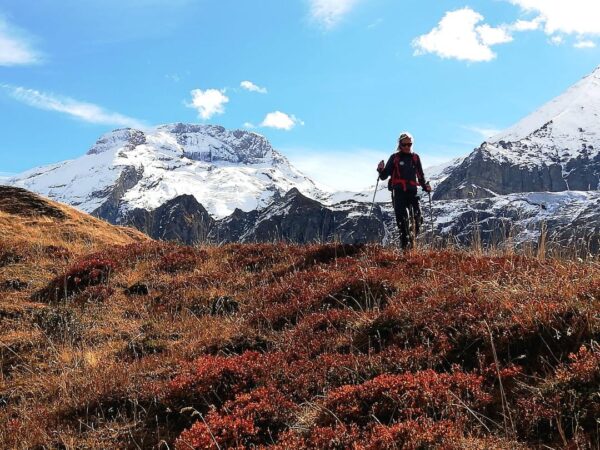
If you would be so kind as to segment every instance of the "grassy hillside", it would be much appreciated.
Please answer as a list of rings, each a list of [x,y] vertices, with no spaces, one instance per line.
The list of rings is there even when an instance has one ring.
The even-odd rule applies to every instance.
[[[375,246],[261,244],[195,248],[148,241],[129,231],[90,227],[75,231],[58,242],[56,218],[46,215],[35,218],[1,222],[2,241],[0,273],[0,448],[245,448],[249,447],[296,448],[598,448],[600,407],[600,267],[597,263],[534,259],[512,254],[487,255],[473,252],[417,250],[406,254]],[[35,224],[45,235],[10,230]]]

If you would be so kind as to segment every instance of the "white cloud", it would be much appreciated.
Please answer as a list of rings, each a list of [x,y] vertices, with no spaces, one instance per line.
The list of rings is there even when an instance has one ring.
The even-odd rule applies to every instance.
[[[250,81],[242,81],[239,86],[246,90],[263,94],[267,94],[267,90],[266,88],[257,86],[257,85]]]
[[[203,91],[200,89],[191,90],[192,99],[192,103],[186,103],[186,106],[196,109],[200,117],[204,120],[206,120],[217,114],[223,114],[225,110],[224,108],[225,104],[229,102],[229,98],[225,94],[225,90],[209,89]]]
[[[550,37],[550,42],[555,45],[560,45],[564,42],[564,38],[563,37],[559,35],[555,35],[555,36]]]
[[[39,91],[22,87],[16,87],[8,85],[0,85],[4,89],[14,98],[19,101],[33,107],[45,110],[63,113],[82,121],[95,124],[100,124],[123,127],[142,128],[148,127],[141,121],[118,113],[107,111],[101,107],[91,103],[82,102],[71,98],[44,93]]]
[[[510,42],[514,39],[508,33],[505,29],[492,27],[487,24],[479,26],[475,29],[484,45],[489,46]]]
[[[574,45],[575,48],[581,48],[579,49],[588,48],[595,48],[596,46],[595,42],[594,42],[590,40],[583,40],[576,42]]]
[[[478,25],[485,18],[480,14],[469,8],[464,8],[458,10],[447,12],[436,27],[428,33],[413,40],[412,44],[415,49],[415,55],[420,55],[430,53],[436,54],[443,58],[451,58],[475,62],[492,61],[497,55],[492,51],[491,46],[512,41],[512,37],[504,27],[492,27],[487,24]]]
[[[544,22],[544,29],[548,36],[558,32],[567,34],[588,35],[600,35],[600,1],[594,0],[508,0],[513,4],[518,6],[526,12],[537,14],[537,20]]]
[[[326,29],[332,29],[358,4],[359,0],[310,0],[310,13],[312,18],[319,23]]]
[[[510,26],[510,29],[514,31],[533,31],[539,29],[541,25],[541,20],[538,18],[530,21],[518,20]]]
[[[288,131],[295,127],[297,125],[304,125],[304,122],[300,120],[293,115],[289,115],[280,111],[276,111],[274,112],[268,113],[261,124],[262,127],[266,127],[280,129]]]
[[[41,62],[41,56],[37,51],[33,49],[31,42],[31,38],[23,31],[8,23],[4,18],[0,17],[0,66],[5,66],[28,65],[35,64]]]
[[[244,128],[251,129],[255,129],[256,127],[255,125],[249,122],[245,122],[243,125]]]

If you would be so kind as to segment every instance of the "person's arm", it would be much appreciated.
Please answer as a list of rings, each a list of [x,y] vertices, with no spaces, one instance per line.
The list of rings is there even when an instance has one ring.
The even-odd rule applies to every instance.
[[[431,188],[428,182],[426,181],[422,166],[419,155],[416,155],[415,167],[418,180],[419,184],[426,192],[430,192]]]
[[[394,156],[393,154],[388,160],[387,164],[385,165],[384,169],[379,172],[379,177],[381,180],[385,180],[392,174],[394,161],[393,162]]]
[[[425,188],[426,182],[420,159],[419,155],[414,155],[416,156],[415,161],[415,168],[418,181],[420,186],[424,188]]]

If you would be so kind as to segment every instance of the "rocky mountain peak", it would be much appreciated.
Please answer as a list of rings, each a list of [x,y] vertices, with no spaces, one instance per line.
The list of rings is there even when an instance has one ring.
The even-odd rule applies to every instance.
[[[146,136],[144,132],[140,130],[129,128],[125,128],[123,129],[117,129],[104,135],[98,139],[94,145],[88,150],[87,154],[90,155],[99,154],[117,147],[123,147],[126,149],[132,150],[139,145],[146,144]]]
[[[554,192],[573,190],[587,191],[600,189],[600,67],[554,99],[506,130],[496,135],[476,149],[440,183],[434,195],[434,199],[466,198],[472,196],[481,198],[521,192],[547,191]]]
[[[513,142],[529,138],[544,138],[553,137],[557,146],[569,146],[575,136],[584,140],[600,140],[600,130],[598,126],[600,115],[600,66],[590,74],[572,86],[563,93],[546,104],[508,129],[492,137],[488,143]]]
[[[279,159],[280,155],[273,149],[267,139],[259,134],[242,130],[228,130],[221,126],[196,124],[175,123],[161,126],[156,129],[156,133],[167,133],[173,136],[183,152],[184,156],[194,160],[209,162],[220,161],[235,163],[251,164],[259,162],[264,159]]]

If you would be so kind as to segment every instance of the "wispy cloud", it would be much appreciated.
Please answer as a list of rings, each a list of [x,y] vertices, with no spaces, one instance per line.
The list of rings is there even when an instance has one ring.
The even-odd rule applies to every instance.
[[[280,111],[276,111],[274,112],[268,113],[261,124],[262,127],[272,128],[284,130],[288,131],[292,129],[297,125],[304,125],[304,122],[297,118],[293,115],[289,115]]]
[[[17,27],[11,24],[4,18],[0,15],[0,66],[7,66],[28,65],[40,63],[42,60],[41,54],[33,48],[32,39],[29,34]]]
[[[267,94],[267,89],[263,87],[260,87],[253,83],[253,82],[249,81],[245,80],[247,81],[243,81],[240,83],[240,87],[246,90],[263,94]]]
[[[367,26],[367,29],[373,29],[380,26],[384,21],[382,18],[379,18]]]
[[[165,78],[176,83],[180,82],[181,81],[181,77],[176,73],[172,73],[174,74],[167,74],[166,73]]]
[[[483,16],[470,8],[466,7],[455,11],[447,12],[436,27],[426,34],[418,37],[412,43],[415,50],[415,55],[420,55],[432,53],[444,58],[450,58],[474,62],[492,61],[496,56],[491,47],[500,44],[510,42],[514,40],[505,27],[493,27],[487,24],[477,25],[484,20]]]
[[[328,30],[333,28],[358,4],[360,0],[309,0],[310,6],[310,14],[312,19],[318,23],[324,28]]]
[[[229,102],[229,98],[225,94],[225,90],[211,89],[204,90],[199,89],[191,90],[192,102],[190,103],[186,103],[186,106],[196,109],[201,119],[206,120],[218,114],[223,114],[225,111],[225,104]]]
[[[464,129],[472,132],[477,134],[481,138],[485,140],[501,132],[502,130],[498,128],[491,126],[479,126],[470,125],[466,126],[463,126]]]
[[[582,40],[575,43],[574,46],[576,48],[584,49],[585,48],[595,48],[596,46],[595,42],[590,40]]]
[[[42,92],[32,89],[4,84],[0,85],[10,96],[19,101],[30,106],[40,109],[62,113],[82,121],[95,124],[102,124],[121,127],[146,128],[147,126],[144,122],[115,112],[108,111],[101,107],[92,103],[82,102],[71,98]]]

